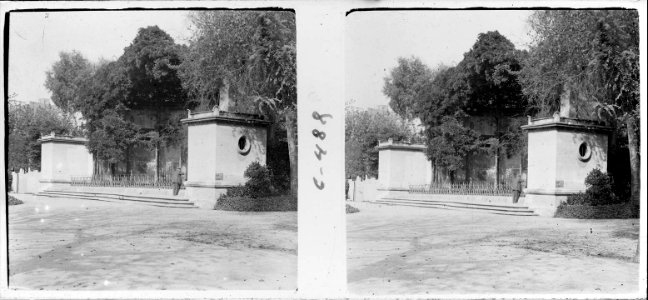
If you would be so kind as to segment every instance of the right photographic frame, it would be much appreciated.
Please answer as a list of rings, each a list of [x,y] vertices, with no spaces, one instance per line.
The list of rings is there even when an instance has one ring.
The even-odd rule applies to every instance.
[[[640,146],[640,117],[639,14],[635,8],[530,10],[524,9],[355,9],[346,13],[345,60],[345,154],[348,293],[355,295],[533,294],[596,295],[638,293],[640,278],[639,252]]]

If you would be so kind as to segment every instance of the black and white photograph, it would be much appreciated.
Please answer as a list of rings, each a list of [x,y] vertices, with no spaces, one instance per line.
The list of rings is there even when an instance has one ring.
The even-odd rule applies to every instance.
[[[297,148],[296,29],[294,9],[268,9],[231,9],[171,10],[149,9],[15,10],[6,14],[7,44],[4,50],[8,65],[6,119],[6,160],[8,288],[12,290],[78,291],[117,290],[297,290]]]
[[[413,10],[358,9],[346,14],[345,59],[345,154],[348,292],[354,295],[429,295],[554,294],[621,295],[640,291],[639,239],[640,161],[640,133],[639,36],[639,12],[633,9],[543,10]]]
[[[646,133],[646,0],[552,1],[391,0],[23,1],[0,0],[3,51],[2,78],[3,201],[0,208],[0,299],[645,299],[647,290]]]

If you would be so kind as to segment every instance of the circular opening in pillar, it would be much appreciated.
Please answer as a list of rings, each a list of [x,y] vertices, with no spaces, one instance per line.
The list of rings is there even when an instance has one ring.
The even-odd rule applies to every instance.
[[[578,156],[579,160],[584,161],[588,161],[591,157],[591,147],[585,142],[583,142],[579,145],[578,150]]]
[[[251,146],[251,144],[248,138],[244,135],[239,138],[237,143],[238,145],[238,152],[242,155],[246,155],[250,152]]]

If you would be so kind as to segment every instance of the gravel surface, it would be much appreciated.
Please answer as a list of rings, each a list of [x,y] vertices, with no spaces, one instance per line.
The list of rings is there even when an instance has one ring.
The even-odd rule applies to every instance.
[[[49,198],[30,195],[16,195],[26,204],[9,207],[9,254],[10,288],[44,290],[153,290],[179,289],[184,290],[251,289],[296,290],[297,258],[297,216],[295,212],[229,212],[209,210],[168,208],[87,200]]]
[[[639,264],[631,262],[638,241],[639,219],[613,220],[582,220],[494,215],[481,212],[388,206],[365,203],[351,203],[360,209],[359,213],[347,215],[348,279],[350,293],[360,295],[409,294],[443,294],[466,293],[476,294],[537,293],[549,294],[574,293],[635,293],[638,288]]]

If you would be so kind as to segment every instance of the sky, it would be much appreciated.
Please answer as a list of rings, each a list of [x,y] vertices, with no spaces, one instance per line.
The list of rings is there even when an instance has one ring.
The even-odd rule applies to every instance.
[[[50,93],[44,86],[47,71],[59,58],[59,52],[76,50],[92,62],[96,62],[100,59],[116,60],[135,37],[139,28],[156,25],[173,37],[176,42],[186,44],[191,35],[190,24],[187,18],[188,11],[150,11],[91,11],[69,12],[15,12],[10,14],[9,55],[9,95],[17,93],[17,100],[29,102],[44,98],[50,98]]]
[[[346,65],[345,75],[346,97],[345,101],[352,101],[354,106],[363,107],[371,107],[388,104],[389,100],[382,92],[385,77],[389,75],[390,70],[396,66],[398,58],[416,56],[433,69],[440,64],[451,66],[455,65],[461,61],[464,53],[468,51],[476,41],[479,33],[496,30],[509,39],[519,49],[527,49],[531,40],[529,33],[530,28],[526,22],[532,11],[517,11],[511,10],[499,11],[397,11],[360,11],[349,14],[346,19],[345,61]]]

